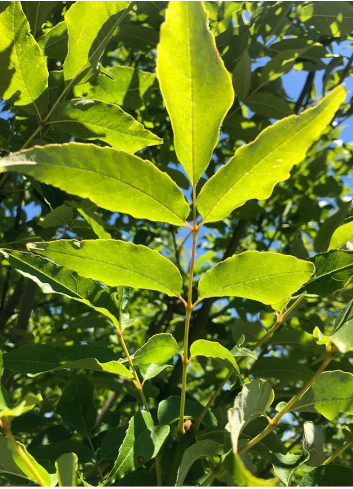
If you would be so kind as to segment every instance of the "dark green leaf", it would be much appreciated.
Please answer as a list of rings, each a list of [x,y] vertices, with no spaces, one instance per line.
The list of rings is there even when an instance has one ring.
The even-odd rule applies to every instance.
[[[217,452],[220,448],[220,444],[212,440],[205,440],[199,441],[187,448],[184,453],[181,461],[176,482],[176,486],[182,486],[187,475],[192,465],[196,460],[204,458],[212,458]]]
[[[311,471],[304,476],[300,482],[299,486],[302,487],[329,486],[338,487],[351,486],[353,478],[353,469],[342,465],[334,464],[322,466],[315,469]]]

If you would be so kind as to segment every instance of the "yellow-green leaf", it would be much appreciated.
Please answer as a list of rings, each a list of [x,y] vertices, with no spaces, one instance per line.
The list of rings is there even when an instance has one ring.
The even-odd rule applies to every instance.
[[[182,278],[179,271],[173,263],[158,253],[144,246],[116,240],[61,240],[48,242],[30,243],[27,246],[30,250],[45,256],[68,268],[77,272],[82,276],[103,282],[111,286],[121,286],[121,285],[160,291],[170,296],[179,296],[182,286]]]
[[[320,135],[329,123],[340,105],[343,101],[346,93],[344,87],[340,85],[323,98],[318,105],[305,111],[298,116],[294,115],[280,121],[262,131],[255,141],[238,149],[232,159],[225,165],[203,186],[197,200],[197,207],[205,222],[212,222],[224,219],[236,208],[241,206],[250,199],[265,199],[270,196],[275,185],[279,182],[289,178],[292,166],[301,162],[312,144]]]
[[[230,296],[242,297],[259,301],[274,306],[288,298],[308,281],[314,270],[313,264],[296,258],[292,256],[269,252],[247,251],[223,261],[204,274],[199,283],[199,298]]]
[[[166,222],[177,225],[184,225],[189,212],[189,207],[182,192],[168,175],[160,170],[150,162],[120,150],[112,148],[74,142],[61,145],[55,144],[38,147],[16,153],[0,160],[0,167],[5,171],[10,171],[29,175],[41,182],[53,185],[72,194],[89,199],[99,206],[114,212],[125,212],[136,218],[144,218],[154,221]]]
[[[175,150],[178,158],[192,182],[196,184],[208,165],[214,148],[218,141],[220,124],[231,106],[234,96],[230,75],[226,70],[216,49],[214,36],[209,29],[207,15],[202,2],[180,1],[171,1],[166,12],[166,22],[161,26],[160,43],[157,50],[157,75],[163,96],[171,121],[174,133]]]

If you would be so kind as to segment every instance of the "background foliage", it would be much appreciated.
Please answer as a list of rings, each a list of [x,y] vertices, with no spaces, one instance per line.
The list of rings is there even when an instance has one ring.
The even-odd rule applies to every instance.
[[[350,93],[335,117],[301,163],[292,169],[290,179],[278,184],[267,200],[250,200],[219,222],[206,222],[200,235],[194,271],[196,296],[197,280],[219,261],[246,250],[281,252],[304,260],[331,249],[332,258],[328,274],[318,255],[314,259],[317,279],[302,289],[307,295],[270,339],[255,347],[277,318],[269,304],[240,297],[207,297],[192,314],[190,330],[190,344],[196,340],[216,341],[234,353],[234,346],[255,350],[257,361],[249,354],[240,363],[242,375],[221,389],[213,407],[204,418],[197,439],[189,434],[187,453],[178,473],[178,484],[258,485],[260,477],[273,484],[313,485],[352,484],[351,422],[353,411],[351,380],[352,368],[351,312],[353,261],[349,251],[334,251],[352,238],[349,176],[352,160],[352,144],[340,134],[352,114]],[[51,474],[57,472],[61,485],[73,485],[75,480],[65,479],[78,466],[80,479],[97,486],[111,472],[109,483],[119,485],[156,485],[155,463],[162,465],[164,483],[171,483],[167,476],[178,448],[176,429],[180,400],[181,363],[177,356],[161,361],[136,359],[153,422],[141,408],[136,386],[115,360],[125,356],[113,322],[101,310],[120,312],[116,297],[123,292],[113,280],[103,292],[87,279],[70,275],[82,288],[79,299],[65,277],[67,288],[59,294],[50,293],[54,285],[39,286],[21,255],[2,253],[0,288],[0,335],[5,367],[1,382],[15,404],[26,402],[16,413],[11,412],[13,436],[27,448],[29,454]],[[156,50],[168,2],[54,2],[1,2],[1,63],[10,73],[0,77],[1,110],[0,141],[2,158],[25,148],[73,142],[93,143],[110,153],[109,146],[135,153],[171,176],[191,201],[191,184],[175,155],[172,129],[156,76]],[[224,120],[221,135],[210,164],[198,183],[198,189],[243,145],[250,142],[275,121],[299,113],[343,81],[349,86],[352,69],[352,2],[229,2],[204,2],[218,51],[231,75],[236,97]],[[86,240],[111,238],[131,242],[161,253],[178,267],[186,286],[190,256],[190,230],[163,223],[129,215],[129,200],[122,194],[121,213],[109,209],[109,195],[103,195],[98,205],[69,191],[76,182],[58,170],[61,189],[17,173],[3,173],[0,178],[0,248],[25,252],[27,243],[67,238]],[[331,411],[294,409],[282,419],[276,430],[245,454],[246,475],[235,465],[239,459],[226,460],[219,471],[219,456],[231,449],[227,414],[244,382],[270,380],[277,401],[270,407],[264,396],[264,409],[273,418],[277,402],[288,401],[313,375],[325,357],[325,344],[333,340],[340,350],[329,365],[335,377],[322,377],[323,388],[340,393],[341,405],[329,404]],[[132,289],[123,312],[125,342],[130,355],[143,346],[152,335],[171,332],[180,346],[184,336],[184,305],[167,292],[178,287],[177,281],[156,290]],[[186,414],[194,422],[213,393],[227,376],[229,364],[199,355],[188,367]],[[0,484],[33,484],[25,469],[12,455],[4,437],[0,437]],[[266,427],[266,418],[257,418],[244,428],[238,443],[242,446]],[[118,450],[126,435],[135,443],[135,459]],[[44,273],[54,273],[49,262],[36,255],[33,264]],[[333,463],[312,471],[344,445],[347,449]],[[148,428],[154,441],[152,453],[147,453],[142,427]],[[303,80],[294,100],[288,78]],[[84,47],[75,51],[72,47],[83,29],[86,37]],[[162,343],[161,350],[179,351],[171,338]],[[125,164],[133,180],[134,159],[127,156]],[[165,448],[158,463],[154,459],[162,442]],[[98,301],[95,310],[86,306],[93,296]],[[48,86],[39,81],[48,69]],[[133,138],[125,137],[123,131],[135,133]],[[0,398],[1,416],[7,416]],[[183,196],[168,196],[172,203]],[[9,24],[8,9],[15,20]],[[160,426],[153,426],[158,414]],[[209,100],[211,107],[220,100]],[[196,462],[186,467],[187,459]],[[251,384],[259,392],[261,385]]]

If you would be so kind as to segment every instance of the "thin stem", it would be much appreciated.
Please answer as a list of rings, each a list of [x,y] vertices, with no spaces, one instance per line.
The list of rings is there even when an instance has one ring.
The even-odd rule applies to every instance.
[[[194,267],[196,255],[197,240],[199,229],[197,225],[196,198],[196,188],[193,184],[193,217],[192,238],[193,236],[192,249],[190,263],[188,286],[187,303],[185,307],[186,311],[185,319],[184,342],[184,349],[182,357],[182,365],[183,369],[182,374],[182,385],[180,406],[179,421],[177,428],[177,431],[180,437],[185,434],[184,423],[185,400],[187,384],[187,369],[189,362],[188,352],[189,348],[189,334],[191,313],[193,309],[192,300],[192,293],[193,283]]]
[[[252,349],[254,350],[269,340],[269,339],[275,332],[283,323],[288,316],[298,305],[304,298],[304,296],[301,296],[283,313],[280,314],[274,324],[269,330],[266,335],[259,340]],[[197,432],[204,417],[207,414],[208,410],[213,404],[227,382],[231,378],[232,372],[229,372],[212,395],[208,402],[193,425],[193,429]],[[241,362],[245,357],[244,357],[238,363],[240,367]]]
[[[264,336],[254,345],[253,350],[254,350],[263,344],[267,342],[272,335],[280,328],[285,320],[288,316],[299,304],[304,298],[306,296],[301,296],[284,312],[279,314],[275,322],[272,326],[267,332],[265,336]]]
[[[233,372],[229,372],[219,385],[209,400],[196,420],[193,426],[194,432],[198,432],[201,423],[204,417],[212,406],[214,402],[222,390],[225,385],[229,380],[230,379]]]
[[[342,447],[338,448],[335,452],[322,463],[322,465],[327,465],[330,463],[339,456],[348,448],[353,445],[353,433],[350,438],[344,443]]]
[[[222,470],[223,466],[220,464],[218,465],[217,465],[213,471],[201,484],[201,486],[209,486],[214,480],[217,476]]]
[[[7,418],[0,418],[0,425],[2,428],[6,437],[18,455],[24,463],[32,473],[35,479],[41,487],[47,487],[46,483],[33,464],[25,452],[23,451],[21,447],[16,441],[13,436],[11,429],[11,421]]]
[[[327,354],[323,362],[319,368],[307,383],[302,387],[297,394],[292,397],[288,403],[279,412],[272,420],[269,420],[268,426],[260,433],[246,444],[238,453],[243,453],[247,451],[265,437],[277,427],[282,417],[289,412],[292,407],[305,393],[326,368],[332,359],[335,354],[337,350],[333,347],[327,346]]]

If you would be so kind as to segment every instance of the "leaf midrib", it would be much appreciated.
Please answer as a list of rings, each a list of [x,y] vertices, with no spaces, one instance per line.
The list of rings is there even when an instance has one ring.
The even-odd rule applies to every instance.
[[[65,168],[82,172],[87,172],[99,175],[109,180],[110,179],[115,180],[125,185],[146,196],[155,201],[174,215],[179,219],[183,225],[186,221],[178,214],[164,203],[152,195],[141,189],[114,176],[103,173],[96,170],[84,168],[79,168],[75,166],[66,165],[62,165],[57,163],[54,164],[42,162],[41,163],[37,163],[30,160],[21,160],[23,161],[8,163],[4,165],[9,166],[19,166],[27,164],[31,166],[39,165],[51,167]]]
[[[238,282],[234,282],[228,285],[215,289],[213,289],[212,293],[217,292],[221,290],[227,289],[234,286],[241,284],[245,284],[252,282],[258,281],[260,280],[283,275],[297,273],[295,274],[304,273],[308,273],[308,271],[296,271],[290,270],[292,271],[285,272],[281,272],[274,274],[258,277],[256,277],[252,279],[242,280]],[[208,296],[206,295],[201,297],[204,298]]]
[[[170,291],[175,296],[180,295],[171,289],[165,284],[159,281],[154,278],[142,273],[120,265],[113,264],[109,262],[101,260],[96,257],[94,259],[86,257],[80,256],[75,255],[68,252],[62,252],[57,250],[55,251],[49,251],[53,254],[56,254],[73,257],[74,258],[84,260],[95,263],[100,263],[114,267],[120,269],[118,268],[128,271],[152,281],[162,286],[166,289]],[[46,251],[44,250],[37,250],[40,251]]]

